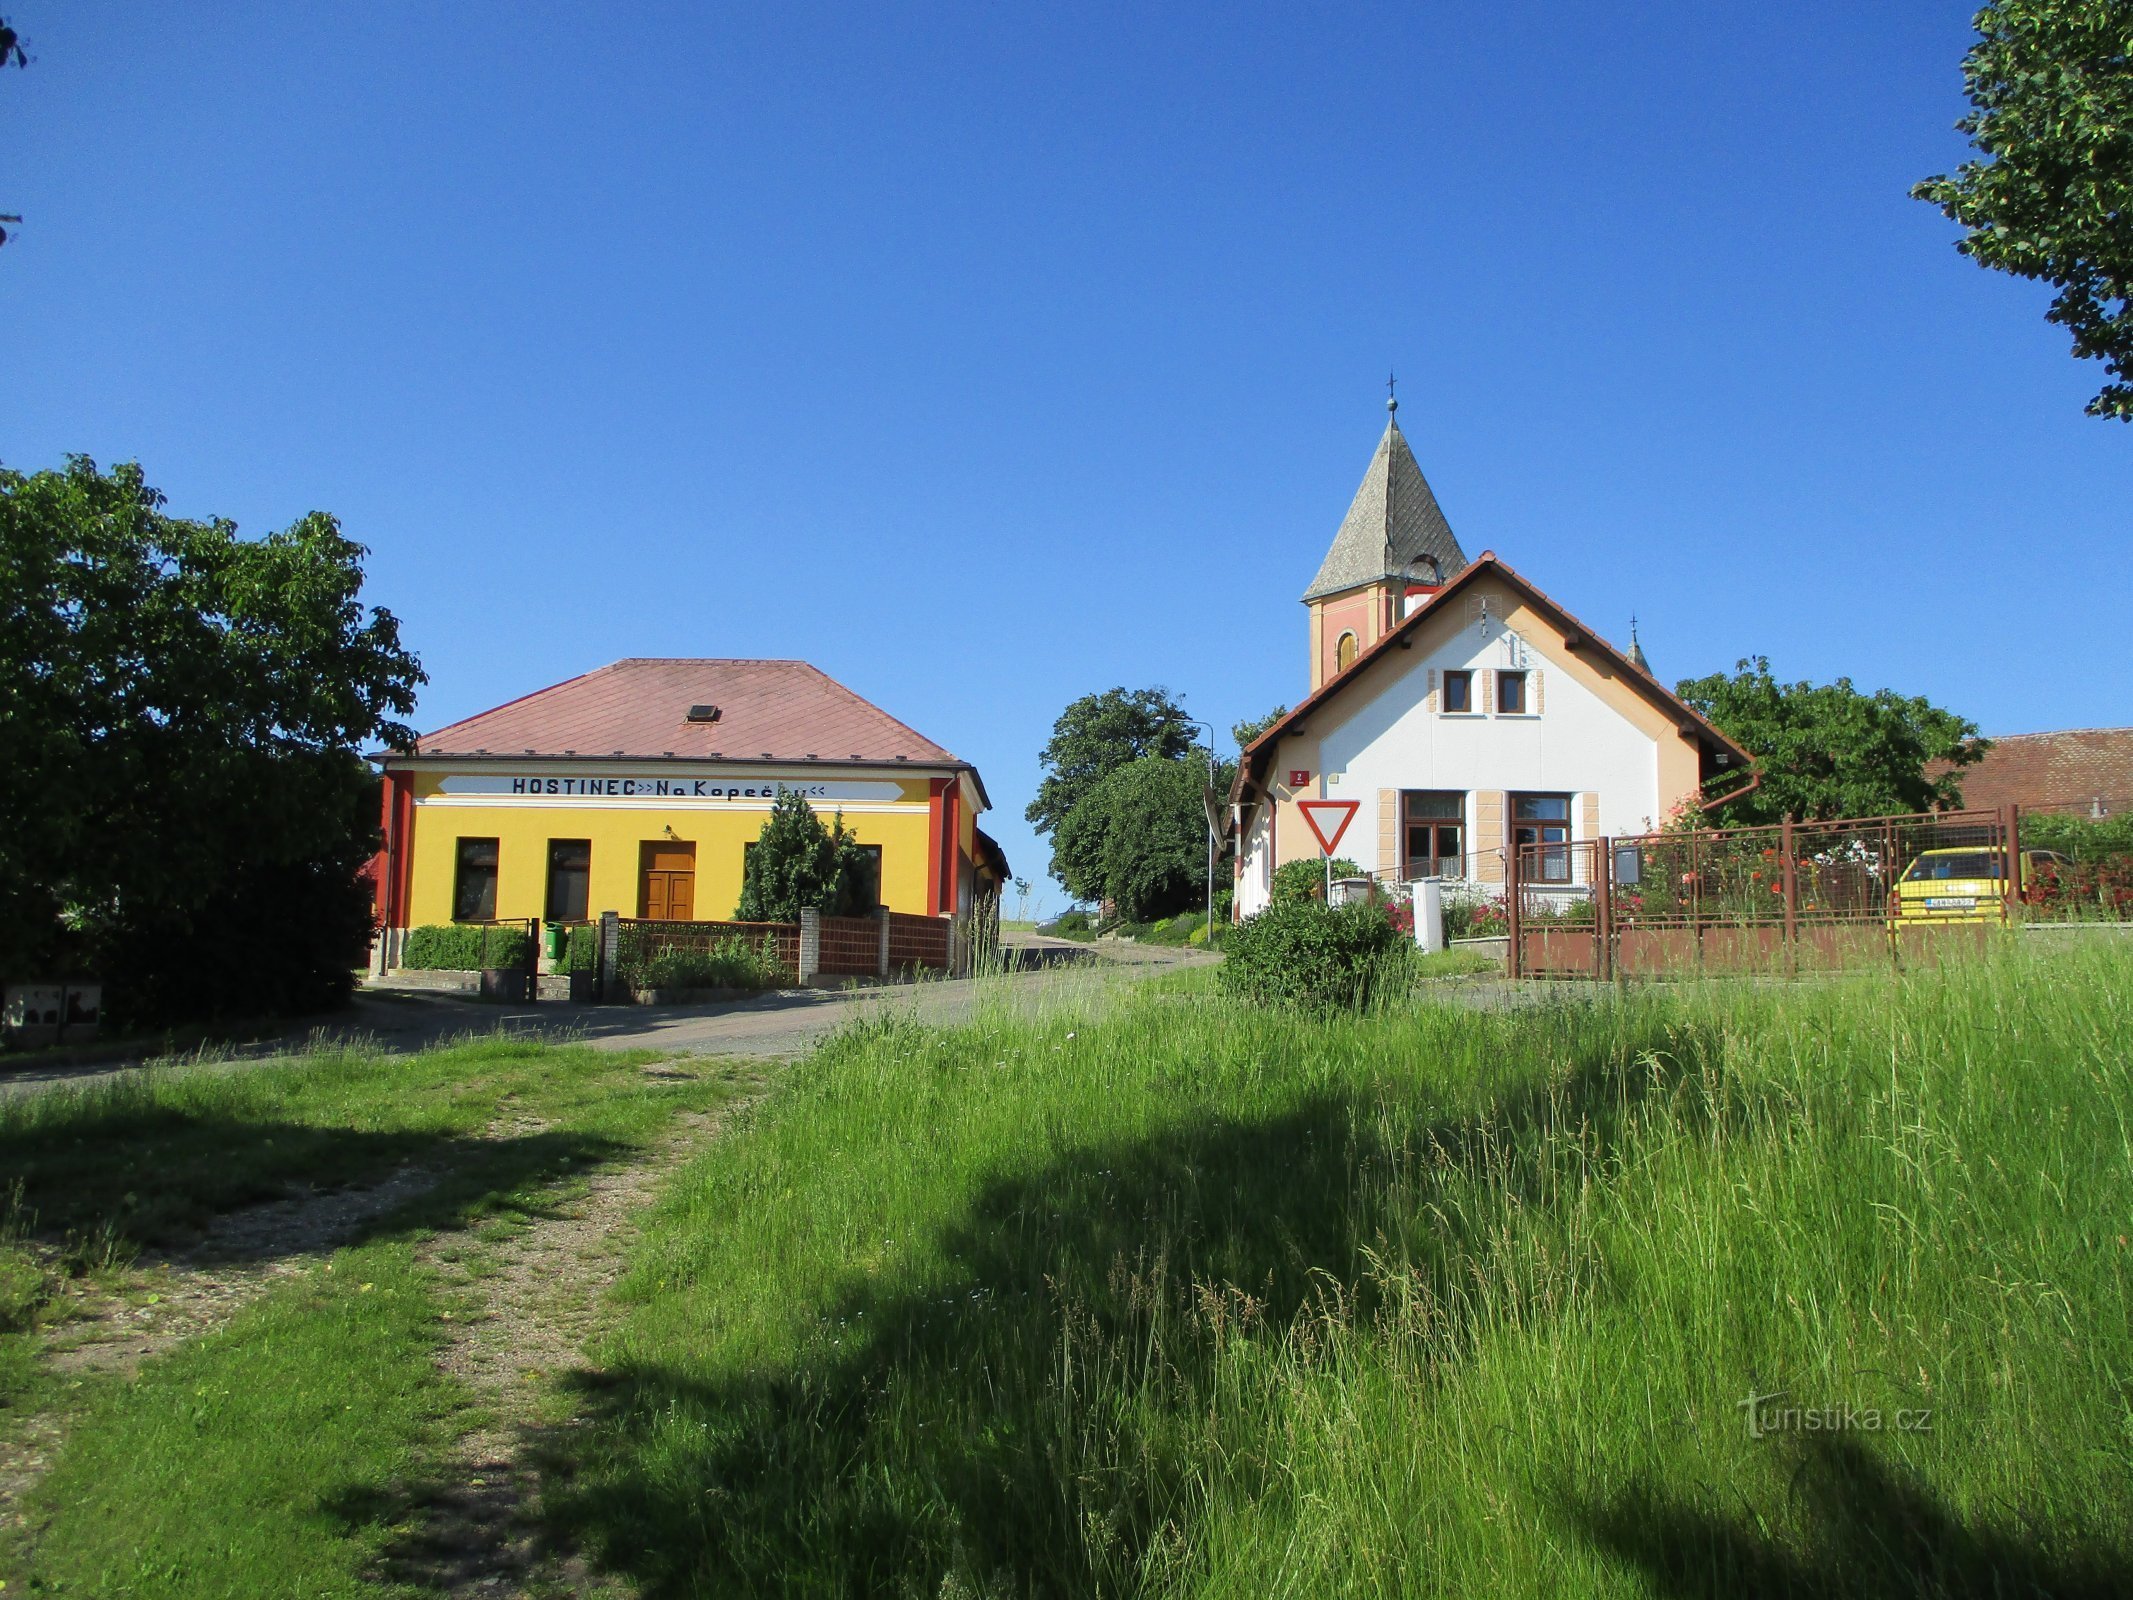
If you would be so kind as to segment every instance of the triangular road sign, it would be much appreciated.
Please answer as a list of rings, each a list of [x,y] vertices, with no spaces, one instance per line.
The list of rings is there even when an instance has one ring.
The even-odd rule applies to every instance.
[[[1297,808],[1303,815],[1305,822],[1321,845],[1323,854],[1331,856],[1360,807],[1360,800],[1305,799],[1297,802]],[[1330,838],[1320,820],[1321,812],[1329,823],[1337,815]]]

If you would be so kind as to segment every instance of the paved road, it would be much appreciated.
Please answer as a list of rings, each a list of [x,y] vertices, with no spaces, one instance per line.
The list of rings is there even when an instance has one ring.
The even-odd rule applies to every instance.
[[[1202,950],[1108,943],[1093,946],[1023,934],[1004,939],[1025,970],[979,979],[941,980],[837,990],[782,990],[746,1000],[691,1006],[595,1006],[564,1003],[503,1007],[430,991],[365,989],[347,1011],[270,1038],[182,1058],[227,1069],[282,1058],[305,1048],[345,1041],[395,1053],[416,1051],[465,1034],[501,1031],[579,1040],[601,1049],[655,1049],[675,1054],[798,1055],[853,1018],[888,1011],[941,1025],[969,1020],[981,998],[1034,1007],[1070,999],[1078,993],[1216,959]],[[0,1071],[0,1096],[116,1079],[144,1064],[139,1060],[109,1060]]]

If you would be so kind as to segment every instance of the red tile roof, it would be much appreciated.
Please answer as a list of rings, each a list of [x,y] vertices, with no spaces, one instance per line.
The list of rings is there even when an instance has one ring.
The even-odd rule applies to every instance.
[[[2133,728],[2069,730],[1995,737],[1980,763],[1961,769],[1959,779],[1965,808],[1987,809],[2009,804],[2040,808],[2091,810],[2099,803],[2108,815],[2133,809]]]
[[[785,660],[630,658],[592,671],[421,736],[415,754],[485,754],[490,757],[559,756],[756,760],[893,761],[961,765],[953,755],[805,662]],[[698,704],[718,707],[716,722],[690,722],[687,713]]]

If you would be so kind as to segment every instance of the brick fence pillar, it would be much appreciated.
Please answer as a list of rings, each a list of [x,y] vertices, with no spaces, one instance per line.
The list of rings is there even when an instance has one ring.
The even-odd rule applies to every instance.
[[[800,910],[797,964],[797,980],[803,984],[811,983],[820,971],[820,911],[812,907]]]
[[[885,906],[877,906],[874,914],[878,924],[878,942],[877,975],[883,977],[888,975],[890,967],[891,931],[890,910]]]
[[[601,913],[599,924],[599,952],[596,998],[604,1002],[614,998],[618,987],[619,943],[619,915],[612,910]]]

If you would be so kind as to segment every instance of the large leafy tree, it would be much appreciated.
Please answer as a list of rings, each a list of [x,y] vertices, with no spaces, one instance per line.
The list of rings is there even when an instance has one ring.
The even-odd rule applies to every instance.
[[[802,909],[815,909],[831,915],[862,915],[872,912],[878,899],[872,857],[845,827],[840,812],[826,828],[802,794],[793,789],[780,790],[757,841],[746,852],[743,887],[736,914],[739,921],[794,922]]]
[[[1985,266],[2049,283],[2059,290],[2046,316],[2070,330],[2076,357],[2100,359],[2113,378],[2086,407],[2094,415],[2133,420],[2133,219],[2133,0],[1994,0],[1975,15],[1979,39],[1965,58],[1963,72],[1973,112],[1958,124],[1984,158],[1916,185],[1911,193],[1936,205],[1968,231],[1956,247]]]
[[[1079,801],[1105,776],[1147,756],[1176,759],[1185,755],[1195,743],[1194,727],[1170,692],[1159,687],[1132,691],[1119,687],[1076,699],[1061,713],[1039,758],[1045,774],[1025,815],[1039,833],[1054,833],[1053,875],[1077,895],[1058,846],[1057,831]]]
[[[1105,775],[1083,795],[1059,826],[1055,838],[1055,874],[1076,899],[1114,902],[1122,916],[1137,921],[1170,915],[1200,904],[1205,894],[1207,831],[1202,795],[1208,777],[1203,753],[1179,758],[1147,755]]]
[[[400,644],[396,619],[361,602],[363,548],[343,537],[333,518],[317,512],[262,540],[241,540],[231,522],[174,519],[134,464],[105,472],[77,457],[62,470],[25,475],[0,468],[0,771],[0,974],[31,976],[70,968],[104,978],[115,1015],[138,1022],[319,1007],[344,998],[370,933],[370,899],[357,874],[377,846],[378,783],[357,753],[365,743],[405,744],[420,666]]]
[[[1729,825],[1775,822],[1788,813],[1800,820],[1903,814],[1961,805],[1960,768],[1979,760],[1987,747],[1974,723],[1920,699],[1884,689],[1866,695],[1843,677],[1828,685],[1777,682],[1765,657],[1740,661],[1733,676],[1718,674],[1677,683],[1676,692],[1748,751],[1757,761],[1762,783],[1742,799],[1723,805],[1713,820]]]

